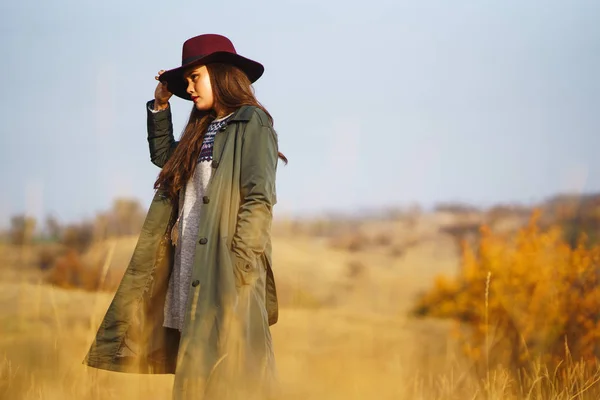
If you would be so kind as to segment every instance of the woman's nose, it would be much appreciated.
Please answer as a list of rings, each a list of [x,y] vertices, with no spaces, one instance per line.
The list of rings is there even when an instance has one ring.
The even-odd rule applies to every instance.
[[[192,95],[192,94],[194,90],[193,86],[193,82],[188,82],[188,85],[186,91],[188,94]]]

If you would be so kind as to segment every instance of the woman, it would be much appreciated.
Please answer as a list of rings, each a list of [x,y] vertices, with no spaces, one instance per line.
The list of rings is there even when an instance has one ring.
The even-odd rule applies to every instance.
[[[175,373],[173,399],[247,399],[268,397],[275,377],[275,368],[269,326],[277,321],[277,298],[271,264],[271,234],[272,206],[276,203],[275,179],[278,157],[288,162],[279,151],[271,117],[255,98],[251,86],[264,72],[263,65],[237,54],[230,40],[220,35],[200,35],[186,41],[183,46],[182,67],[159,72],[155,98],[147,104],[148,138],[152,162],[162,168],[155,183],[156,191],[131,261],[84,362],[88,366],[115,371],[139,373]],[[179,143],[174,140],[169,100],[172,94],[195,103]]]

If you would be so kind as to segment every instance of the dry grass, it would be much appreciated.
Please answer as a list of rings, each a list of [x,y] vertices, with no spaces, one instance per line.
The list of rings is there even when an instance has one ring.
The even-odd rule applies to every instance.
[[[585,382],[578,366],[573,365],[566,383],[554,386],[560,380],[542,366],[534,365],[529,375],[518,383],[503,369],[491,371],[489,381],[479,381],[469,374],[469,365],[462,364],[443,338],[447,327],[432,321],[417,323],[396,318],[357,315],[346,310],[326,309],[283,309],[281,322],[273,328],[283,399],[428,399],[597,399],[583,390],[593,382]],[[40,284],[0,284],[1,304],[12,304],[11,311],[3,307],[0,334],[0,399],[168,399],[173,376],[148,376],[113,373],[84,367],[81,362],[96,326],[111,298],[110,294],[69,291]]]
[[[502,367],[489,371],[489,378],[479,379],[473,372],[473,364],[460,356],[449,334],[450,323],[433,319],[415,320],[405,316],[417,293],[430,285],[433,277],[440,272],[453,273],[457,260],[451,239],[435,238],[409,248],[401,259],[379,249],[355,253],[342,249],[332,249],[328,241],[297,235],[291,238],[279,237],[274,239],[274,266],[282,306],[279,323],[272,328],[283,399],[289,400],[418,399],[428,400],[473,399],[497,400],[504,399],[595,399],[591,380],[587,382],[578,364],[572,362],[566,376],[559,379],[542,365],[534,363],[518,381]],[[169,399],[173,377],[121,374],[84,367],[81,362],[112,297],[112,293],[62,289],[48,285],[34,266],[36,258],[28,251],[17,257],[12,249],[0,247],[0,399]],[[115,244],[106,278],[111,281],[119,277],[132,249],[133,237]],[[110,244],[90,249],[85,262],[104,267]]]

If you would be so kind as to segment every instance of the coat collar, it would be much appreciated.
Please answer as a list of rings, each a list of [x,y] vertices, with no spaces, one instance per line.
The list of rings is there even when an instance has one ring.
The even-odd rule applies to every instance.
[[[251,118],[256,107],[254,106],[242,106],[237,110],[231,118],[230,122],[238,122],[236,121],[246,122],[250,121]]]

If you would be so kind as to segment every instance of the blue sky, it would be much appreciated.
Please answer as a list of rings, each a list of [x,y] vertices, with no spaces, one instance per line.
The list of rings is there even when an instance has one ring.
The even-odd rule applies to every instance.
[[[115,196],[132,196],[149,205],[158,169],[150,163],[146,138],[145,102],[153,97],[155,72],[180,65],[182,41],[201,33],[221,33],[231,38],[239,53],[262,62],[267,70],[255,86],[258,98],[273,114],[281,148],[291,163],[279,169],[276,215],[314,213],[329,210],[349,211],[418,202],[428,207],[438,201],[461,200],[485,206],[500,201],[532,202],[565,190],[600,191],[600,62],[600,1],[403,1],[399,0],[343,1],[279,1],[175,2],[143,1],[25,0],[0,4],[0,39],[2,87],[0,141],[0,226],[5,226],[10,215],[26,211],[39,218],[51,213],[68,222],[108,208]],[[181,132],[192,104],[176,98],[172,101],[176,135]]]

